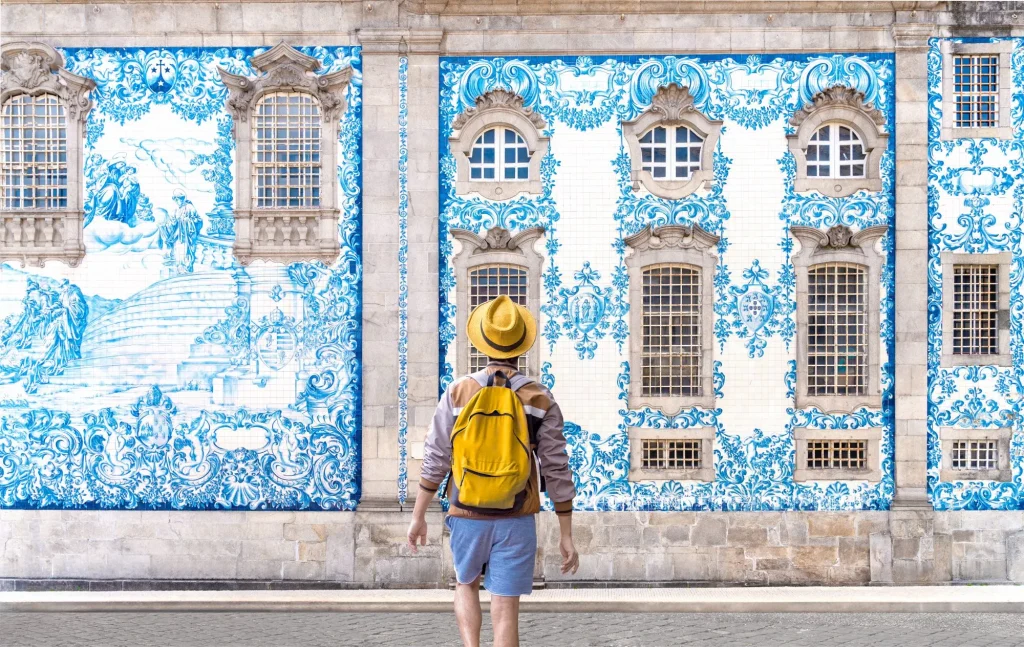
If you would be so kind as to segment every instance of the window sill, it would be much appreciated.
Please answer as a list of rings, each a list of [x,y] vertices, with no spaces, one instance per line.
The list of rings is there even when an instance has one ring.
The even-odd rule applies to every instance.
[[[830,197],[846,197],[860,191],[878,192],[882,190],[882,179],[865,177],[859,178],[811,178],[799,177],[794,180],[794,191],[798,193],[816,191]]]
[[[942,141],[953,141],[963,139],[977,139],[990,138],[1000,140],[1013,140],[1013,128],[1009,126],[962,128],[957,127],[949,128],[942,128],[940,139]]]
[[[804,395],[797,394],[795,401],[795,408],[801,410],[805,409],[816,408],[825,413],[834,414],[848,414],[862,408],[877,410],[881,408],[881,394],[869,395],[818,396]]]
[[[1012,482],[1012,475],[1010,469],[987,470],[955,470],[942,468],[940,471],[940,482],[947,482],[988,481],[1001,482]]]
[[[980,366],[1013,367],[1012,356],[1008,354],[965,355],[943,354],[940,366],[942,368],[953,368],[963,366]]]
[[[795,468],[793,474],[793,482],[821,481],[857,481],[880,482],[880,470],[876,469],[850,470],[832,469],[818,470]]]
[[[630,393],[628,405],[631,410],[638,410],[646,408],[660,412],[667,417],[673,417],[685,410],[694,408],[711,410],[715,408],[715,395],[668,397],[641,396]]]

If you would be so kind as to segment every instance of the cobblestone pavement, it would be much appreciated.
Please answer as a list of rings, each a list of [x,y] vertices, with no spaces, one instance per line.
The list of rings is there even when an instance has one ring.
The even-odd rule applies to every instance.
[[[707,647],[797,645],[813,647],[845,646],[1018,646],[1024,642],[1024,616],[1008,614],[525,614],[521,621],[522,646],[595,647],[642,647],[696,645]],[[239,613],[0,613],[0,644],[9,647],[208,647],[288,647],[293,646],[432,647],[460,645],[451,614]],[[490,632],[485,630],[484,644],[490,644]]]

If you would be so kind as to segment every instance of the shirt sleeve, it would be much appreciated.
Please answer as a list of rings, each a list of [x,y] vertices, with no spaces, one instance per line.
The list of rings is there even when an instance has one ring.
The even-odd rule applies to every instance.
[[[428,491],[436,492],[445,477],[451,469],[451,432],[455,422],[455,417],[449,388],[438,402],[424,445],[424,456],[421,468],[420,487]]]
[[[555,511],[559,514],[571,514],[573,501],[576,492],[570,467],[565,437],[563,433],[564,419],[557,403],[552,402],[539,427],[537,438],[537,452],[541,473],[544,478],[546,492],[554,504]]]

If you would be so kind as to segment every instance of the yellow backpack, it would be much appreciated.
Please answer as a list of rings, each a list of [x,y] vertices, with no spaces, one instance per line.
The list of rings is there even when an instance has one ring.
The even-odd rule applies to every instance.
[[[523,501],[517,501],[517,495],[524,492],[530,477],[533,454],[525,411],[516,391],[531,380],[522,376],[515,387],[501,371],[488,377],[487,385],[479,390],[462,409],[451,432],[452,458],[451,479],[457,491],[452,503],[461,508],[487,513],[511,511]],[[501,381],[502,385],[495,385],[496,378]]]

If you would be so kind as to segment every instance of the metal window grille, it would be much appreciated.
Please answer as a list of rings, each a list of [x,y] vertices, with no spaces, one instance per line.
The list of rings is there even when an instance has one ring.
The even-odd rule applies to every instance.
[[[505,295],[519,305],[527,306],[528,284],[528,275],[526,270],[519,266],[504,264],[495,264],[472,268],[469,273],[469,312],[481,304],[494,299],[501,295]],[[481,370],[487,366],[489,359],[470,344],[469,351],[469,372],[475,372]],[[528,353],[518,357],[518,372],[528,373]]]
[[[702,393],[701,372],[702,358],[701,269],[681,264],[660,264],[647,267],[643,272],[641,396],[694,396]]]
[[[953,470],[998,470],[998,446],[996,440],[963,440],[953,442],[951,457],[951,465]]]
[[[993,127],[998,126],[999,101],[999,55],[956,55],[954,59],[954,78],[955,126],[968,128]]]
[[[252,123],[252,151],[253,195],[255,208],[315,208],[320,206],[321,193],[321,121],[319,108],[314,98],[305,93],[284,92],[267,94],[260,99],[255,108]]]
[[[826,263],[810,267],[808,274],[808,329],[807,386],[809,395],[858,395],[866,393],[868,380],[867,305],[866,271],[860,266],[843,263]]]
[[[835,124],[826,124],[817,130],[809,141],[806,156],[808,177],[833,178],[858,178],[865,177],[866,159],[863,142],[857,132],[848,127]],[[837,151],[838,155],[833,154]]]
[[[693,470],[702,468],[702,444],[700,440],[643,439],[642,444],[641,469],[648,470]]]
[[[975,355],[998,354],[998,329],[999,267],[995,265],[954,265],[953,271],[954,291],[953,318],[953,355]]]
[[[64,109],[57,97],[51,94],[32,96],[22,94],[13,97],[4,103],[0,120],[2,131],[2,204],[4,209],[61,209],[67,207],[68,170],[67,165],[67,133]]]
[[[509,128],[497,127],[488,130],[481,134],[474,143],[469,159],[470,179],[477,180],[525,181],[529,179],[530,154],[525,141],[518,132]]]
[[[649,172],[654,179],[689,179],[701,166],[701,153],[704,140],[695,132],[684,126],[669,128],[657,126],[643,135],[640,140],[642,170]],[[669,151],[674,151],[671,162],[669,158]]]
[[[850,470],[867,469],[867,442],[863,440],[810,440],[807,446],[807,468],[813,470]]]

